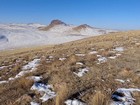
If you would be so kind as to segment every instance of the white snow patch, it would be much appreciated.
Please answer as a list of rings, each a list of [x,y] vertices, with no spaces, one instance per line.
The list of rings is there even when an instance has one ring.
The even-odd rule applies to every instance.
[[[18,73],[15,77],[16,78],[20,78],[20,77],[25,75],[26,74],[30,72],[31,71],[22,71]]]
[[[75,72],[73,73],[79,77],[83,77],[82,76],[89,71],[89,68],[85,67],[87,68],[82,68],[81,70],[81,67],[78,71],[80,72],[77,73]]]
[[[123,83],[125,83],[125,80],[119,79],[114,79],[117,81]]]
[[[117,57],[122,55],[120,54],[116,54]]]
[[[12,78],[12,77],[7,80],[11,81],[16,79],[14,78]]]
[[[22,70],[24,70],[20,72],[14,77],[17,78],[21,78],[19,77],[23,76],[28,73],[35,71],[37,66],[40,64],[38,64],[40,60],[41,59],[34,59],[34,60],[30,62],[26,65],[22,67]]]
[[[124,48],[122,47],[117,47],[113,50],[120,52],[123,52],[124,50]]]
[[[95,48],[91,48],[91,50],[95,50]],[[91,45],[92,45],[92,44],[91,43]]]
[[[103,49],[99,49],[100,51],[104,51],[106,49],[101,48]]]
[[[46,59],[46,61],[50,61],[50,59]]]
[[[41,105],[38,103],[34,102],[30,102],[30,105]]]
[[[66,60],[66,58],[59,58],[60,61],[62,61]]]
[[[85,65],[81,62],[76,62],[76,65]]]
[[[49,59],[53,59],[54,57],[53,56],[49,56]]]
[[[128,82],[131,82],[131,80],[129,79],[125,80]]]
[[[115,53],[117,52],[110,50],[112,51],[107,51],[110,53]]]
[[[34,59],[34,60],[28,63],[27,65],[23,66],[22,70],[23,68],[23,70],[32,69],[32,70],[36,68],[37,65],[38,67],[38,61],[39,63],[40,59]]]
[[[9,66],[1,66],[0,69],[1,70]]]
[[[81,56],[82,57],[86,55],[84,54],[74,54],[77,56]]]
[[[34,80],[34,82],[42,81],[40,80],[44,77],[40,76],[32,76],[27,78],[30,79]]]
[[[51,85],[47,85],[40,83],[34,83],[34,84],[31,88],[31,90],[35,90],[39,92],[44,92],[44,95],[39,99],[43,100],[41,101],[44,102],[55,97],[56,96],[55,92],[52,91],[52,86]]]
[[[113,59],[116,59],[117,56],[111,56],[107,58]]]
[[[9,82],[4,80],[2,81],[0,81],[0,84],[7,83]]]
[[[87,104],[80,101],[76,99],[72,100],[68,99],[70,100],[65,101],[65,104],[68,105],[87,105]]]
[[[118,88],[116,92],[122,94],[123,94],[123,96],[119,96],[119,95],[114,93],[112,96],[112,99],[116,99],[120,101],[115,101],[115,100],[110,104],[113,105],[133,105],[135,103],[135,99],[132,97],[131,93],[135,91],[140,92],[140,89],[131,88],[125,89],[127,88],[119,88],[119,90]]]
[[[97,54],[99,52],[95,51],[91,51],[91,52],[88,53],[90,54]]]
[[[97,55],[97,57],[103,57],[101,55]]]
[[[98,59],[99,63],[98,64],[107,62],[107,58],[105,57],[99,57]]]

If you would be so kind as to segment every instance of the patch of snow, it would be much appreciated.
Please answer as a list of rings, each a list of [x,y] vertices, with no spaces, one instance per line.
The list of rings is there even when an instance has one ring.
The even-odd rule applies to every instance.
[[[32,70],[36,68],[37,65],[38,67],[38,64],[40,60],[41,59],[34,59],[34,60],[28,63],[27,65],[23,66],[22,70],[23,68],[23,70],[32,69]]]
[[[128,82],[131,82],[131,80],[129,79],[125,80]]]
[[[127,88],[120,88],[115,91],[117,92],[114,92],[112,96],[113,102],[112,101],[111,105],[133,105],[135,103],[135,99],[133,98],[131,93],[135,91],[140,92],[140,89],[131,88],[125,89]]]
[[[4,80],[2,81],[0,81],[0,84],[7,83],[9,82]]]
[[[18,73],[15,77],[16,78],[20,78],[20,77],[25,75],[26,74],[30,72],[31,71],[22,71]]]
[[[117,57],[122,55],[120,54],[116,54]]]
[[[86,55],[84,54],[74,54],[77,56],[81,56],[82,57]]]
[[[101,55],[97,55],[97,57],[103,57]]]
[[[88,54],[97,54],[99,52],[95,51],[93,51]]]
[[[30,102],[30,105],[41,105],[38,103],[34,102]]]
[[[1,66],[0,69],[1,70],[9,66]]]
[[[85,65],[81,62],[76,62],[76,65]]]
[[[87,105],[87,104],[80,101],[76,99],[72,100],[68,99],[70,100],[65,101],[65,104],[68,105]]]
[[[122,52],[124,51],[124,48],[122,47],[117,47],[113,50],[115,51]]]
[[[49,56],[49,59],[53,59],[53,56]]]
[[[34,82],[42,81],[40,80],[44,77],[40,76],[32,76],[27,78],[30,79],[34,80]]]
[[[56,97],[55,92],[51,92],[53,91],[49,92],[48,94],[48,92],[43,95],[40,99],[43,101],[41,102],[44,102],[55,97],[55,95]]]
[[[100,51],[104,51],[106,49],[101,48],[103,49],[99,49]]]
[[[55,92],[52,91],[52,86],[51,85],[47,85],[40,83],[34,83],[34,84],[31,88],[31,90],[35,90],[39,92],[44,92],[44,95],[39,99],[43,100],[41,101],[44,102],[55,97],[56,96]]]
[[[16,79],[14,78],[12,78],[12,77],[7,80],[11,81]]]
[[[110,53],[115,53],[115,51],[107,51]]]
[[[107,58],[105,57],[100,57],[99,59],[98,57],[99,64],[102,63],[103,63],[107,62]]]
[[[95,48],[91,48],[91,50],[95,50]],[[92,44],[91,43],[91,45],[92,45]]]
[[[40,64],[38,64],[40,60],[41,59],[34,59],[34,60],[30,62],[26,65],[22,67],[22,70],[24,70],[20,72],[14,77],[16,78],[20,78],[20,77],[25,75],[26,74],[34,71],[35,69],[36,71],[36,67]]]
[[[107,58],[113,59],[116,59],[117,56],[111,56]]]
[[[80,72],[77,73],[75,72],[73,73],[79,77],[83,77],[82,76],[89,71],[89,68],[85,67],[87,68],[83,68],[78,70]]]
[[[66,60],[66,58],[59,58],[60,61],[62,61]]]
[[[45,59],[48,61],[50,61],[50,59]]]
[[[125,81],[120,79],[114,79],[117,81],[123,83],[125,83]]]

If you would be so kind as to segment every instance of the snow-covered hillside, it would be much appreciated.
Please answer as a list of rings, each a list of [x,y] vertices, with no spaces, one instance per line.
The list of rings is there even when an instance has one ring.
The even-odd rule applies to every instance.
[[[105,34],[111,32],[117,32],[113,30],[111,30],[99,29],[86,26],[86,25],[82,27],[78,26],[70,25],[65,24],[65,23],[58,20],[53,20],[50,25],[46,26],[47,25],[35,24],[0,24],[0,50],[8,49],[12,49],[21,47],[25,47],[41,45],[58,44],[62,43],[76,40],[84,38],[91,36],[100,35]]]

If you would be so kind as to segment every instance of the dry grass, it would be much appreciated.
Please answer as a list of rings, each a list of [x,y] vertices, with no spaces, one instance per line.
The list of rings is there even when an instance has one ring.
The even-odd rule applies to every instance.
[[[0,103],[4,103],[1,105],[9,105],[9,103],[13,103],[21,96],[29,90],[33,83],[33,81],[32,80],[28,80],[23,77],[13,82],[8,83],[10,84],[5,84],[0,86],[0,96],[1,98]]]
[[[89,105],[109,105],[109,101],[108,100],[110,99],[107,99],[106,95],[104,95],[101,91],[97,91],[95,95],[93,97],[91,101],[91,104]]]
[[[67,83],[63,83],[59,84],[56,85],[58,85],[57,88],[59,88],[58,91],[56,98],[56,100],[55,105],[64,105],[64,101],[67,99],[68,95],[68,88],[66,84]]]
[[[136,88],[140,87],[140,83],[139,79],[140,79],[139,73],[140,63],[140,46],[135,44],[139,42],[133,42],[137,39],[140,43],[140,31],[130,31],[128,32],[113,33],[111,34],[93,37],[81,40],[53,46],[47,47],[37,48],[29,50],[30,49],[21,49],[12,51],[0,52],[0,65],[6,65],[15,64],[17,60],[22,59],[21,62],[11,68],[11,70],[8,68],[3,69],[0,73],[0,76],[3,76],[1,80],[5,80],[12,76],[13,77],[21,71],[21,67],[27,63],[35,58],[41,58],[40,65],[35,72],[28,74],[24,77],[14,81],[7,84],[0,84],[0,101],[1,105],[8,105],[13,104],[16,100],[20,100],[19,102],[27,103],[28,104],[31,98],[21,98],[23,97],[31,92],[30,88],[34,82],[26,79],[26,77],[34,75],[43,76],[42,82],[51,84],[54,86],[54,90],[57,94],[56,98],[43,103],[38,99],[37,102],[39,102],[43,105],[63,105],[65,100],[74,95],[82,91],[82,95],[78,97],[88,104],[95,105],[107,105],[110,100],[111,95],[116,89],[121,87],[128,88],[132,87]],[[111,50],[117,46],[122,46],[126,49],[119,58],[118,56],[115,60],[110,59],[105,63],[97,65],[97,59],[96,55],[89,55],[93,47],[99,53],[97,54],[107,57],[115,55],[109,52]],[[89,70],[82,78],[77,77],[73,72],[74,71],[88,66]],[[139,100],[139,96],[136,92],[133,97],[136,98],[136,105],[140,104]],[[130,82],[120,83],[114,79],[130,80]],[[83,57],[79,57],[74,54],[84,53],[86,55]],[[46,62],[50,55],[55,58],[49,60],[52,62]],[[76,62],[81,62],[85,65],[76,65]],[[67,59],[63,61],[58,60],[64,57]],[[104,48],[104,51],[100,50],[100,49]],[[5,74],[8,72],[10,74]]]

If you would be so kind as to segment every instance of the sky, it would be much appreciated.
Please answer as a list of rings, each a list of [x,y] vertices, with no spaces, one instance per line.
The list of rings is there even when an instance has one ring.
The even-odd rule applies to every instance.
[[[59,19],[69,24],[73,24],[77,25],[84,24],[88,24],[94,27],[106,28],[111,29],[118,29],[127,30],[140,29],[140,0],[0,0],[0,23],[34,23],[49,24],[51,20],[55,19]]]

